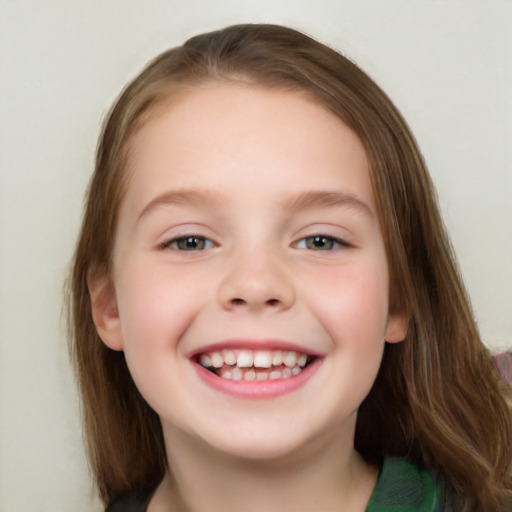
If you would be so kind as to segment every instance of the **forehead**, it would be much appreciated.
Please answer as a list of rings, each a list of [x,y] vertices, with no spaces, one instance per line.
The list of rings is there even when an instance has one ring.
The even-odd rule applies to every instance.
[[[227,83],[181,90],[173,93],[132,138],[128,163],[129,184],[127,194],[149,197],[162,192],[162,188],[191,188],[207,185],[224,189],[227,195],[240,192],[240,188],[256,190],[263,180],[276,189],[285,187],[291,191],[331,189],[344,181],[345,192],[361,195],[373,204],[373,199],[365,151],[358,137],[342,120],[305,93],[287,90],[271,89],[240,83]],[[273,189],[267,188],[270,195]]]

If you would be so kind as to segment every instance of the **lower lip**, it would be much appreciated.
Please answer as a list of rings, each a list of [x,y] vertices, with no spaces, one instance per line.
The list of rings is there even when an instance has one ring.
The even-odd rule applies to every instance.
[[[318,358],[297,375],[288,378],[263,381],[237,381],[220,377],[195,362],[193,364],[199,376],[204,383],[215,390],[235,397],[247,399],[263,399],[279,397],[295,391],[303,386],[310,380],[322,363],[322,359]]]

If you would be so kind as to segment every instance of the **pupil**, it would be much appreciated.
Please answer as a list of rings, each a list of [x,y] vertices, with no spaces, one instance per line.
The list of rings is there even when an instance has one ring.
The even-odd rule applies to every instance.
[[[315,249],[329,249],[330,247],[330,241],[328,238],[320,236],[316,236],[311,238],[310,241],[310,246]]]
[[[183,240],[183,245],[185,249],[198,249],[201,244],[199,239],[195,237],[188,237]]]

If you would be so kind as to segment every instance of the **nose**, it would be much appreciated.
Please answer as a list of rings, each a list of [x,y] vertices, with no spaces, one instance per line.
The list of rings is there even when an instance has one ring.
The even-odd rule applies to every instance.
[[[218,289],[218,301],[224,309],[235,310],[242,308],[254,311],[265,310],[273,310],[277,311],[289,309],[295,301],[295,291],[291,277],[284,263],[277,255],[273,255],[267,251],[238,251],[229,262],[229,267]]]

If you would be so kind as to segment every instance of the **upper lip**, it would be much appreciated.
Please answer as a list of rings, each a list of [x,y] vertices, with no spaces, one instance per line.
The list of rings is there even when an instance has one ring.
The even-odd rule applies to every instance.
[[[320,351],[292,342],[274,339],[251,340],[243,339],[231,339],[212,343],[192,350],[186,354],[188,358],[193,358],[203,353],[232,349],[230,350],[242,349],[263,351],[268,350],[272,350],[293,351],[306,354],[309,356],[318,357],[323,355]]]

